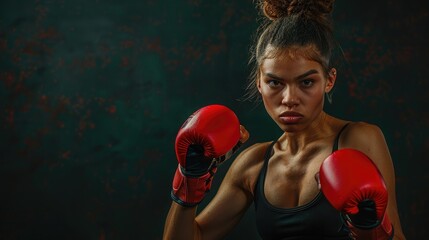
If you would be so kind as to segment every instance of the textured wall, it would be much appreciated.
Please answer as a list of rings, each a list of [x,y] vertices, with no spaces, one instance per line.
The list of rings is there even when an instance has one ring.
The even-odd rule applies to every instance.
[[[3,0],[0,4],[0,139],[0,239],[160,239],[166,214],[170,205],[169,190],[176,164],[173,145],[177,129],[190,113],[202,106],[213,103],[225,104],[235,110],[252,137],[248,144],[275,139],[281,133],[268,117],[262,106],[240,101],[250,69],[247,64],[248,51],[257,26],[257,11],[251,1],[212,1],[190,0],[185,1],[91,0]],[[345,119],[375,123],[383,129],[396,167],[399,210],[404,230],[409,239],[422,239],[428,235],[428,198],[429,101],[427,73],[429,3],[422,1],[409,5],[403,1],[374,2],[369,5],[357,0],[337,1],[334,14],[336,34],[348,61],[342,60],[333,103],[325,107],[328,112]],[[229,239],[258,239],[251,208]],[[226,163],[216,176],[213,190],[203,205],[212,197],[230,163]]]

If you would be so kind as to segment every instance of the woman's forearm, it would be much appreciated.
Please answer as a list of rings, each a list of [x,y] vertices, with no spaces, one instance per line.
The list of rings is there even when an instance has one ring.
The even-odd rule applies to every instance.
[[[172,239],[177,240],[183,239],[185,240],[196,239],[200,239],[200,231],[196,222],[195,223],[196,211],[197,207],[184,207],[174,202],[173,202],[167,216],[164,229],[163,239],[168,240]]]

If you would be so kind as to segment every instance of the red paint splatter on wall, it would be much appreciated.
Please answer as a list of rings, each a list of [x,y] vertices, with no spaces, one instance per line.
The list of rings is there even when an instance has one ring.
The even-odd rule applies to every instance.
[[[123,42],[122,40],[121,46],[122,48],[127,49],[131,48],[135,46],[135,42],[132,40],[124,40]]]
[[[71,151],[69,150],[61,153],[61,158],[64,159],[69,159],[71,154]]]
[[[210,62],[214,56],[219,54],[226,49],[226,36],[224,32],[220,32],[219,35],[219,43],[215,44],[210,44],[207,49],[206,54],[206,56],[204,60],[205,63]]]
[[[40,108],[42,108],[45,112],[49,112],[51,110],[49,106],[48,105],[48,97],[45,95],[43,95],[39,97],[39,101],[38,103]]]
[[[42,30],[38,33],[37,37],[40,39],[58,39],[60,36],[59,32],[56,29],[52,28],[49,28]]]
[[[163,49],[162,49],[159,37],[155,37],[157,38],[146,38],[143,40],[143,44],[144,44],[146,50],[152,51],[158,53],[158,54],[162,54],[163,53]]]
[[[116,106],[114,105],[112,105],[108,107],[107,110],[110,114],[115,114],[117,110]]]
[[[50,55],[52,54],[53,50],[45,44],[38,41],[27,41],[23,47],[21,52],[27,55],[33,56]]]
[[[122,57],[121,62],[121,67],[129,67],[130,63],[130,61],[128,57]]]

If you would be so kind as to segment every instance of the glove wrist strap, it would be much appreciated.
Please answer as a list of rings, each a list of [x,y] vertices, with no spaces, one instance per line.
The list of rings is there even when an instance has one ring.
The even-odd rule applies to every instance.
[[[372,228],[368,228],[370,227],[366,226],[363,228],[360,227],[355,225],[349,220],[345,217],[346,224],[350,231],[350,236],[352,239],[361,240],[389,240],[393,239],[394,232],[393,227],[387,215],[388,214],[385,214],[382,220],[377,222],[378,224]]]
[[[213,178],[213,176],[217,169],[215,168],[203,175],[198,177],[187,176],[183,174],[181,166],[179,165],[176,171],[173,181],[173,187],[171,192],[171,196],[172,200],[181,205],[187,207],[192,207],[198,205],[203,199],[206,193],[210,190]]]

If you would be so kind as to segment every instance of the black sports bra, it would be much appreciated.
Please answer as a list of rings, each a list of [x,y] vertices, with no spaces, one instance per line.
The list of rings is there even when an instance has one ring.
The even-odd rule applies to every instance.
[[[344,227],[344,224],[339,212],[333,208],[320,190],[314,199],[308,203],[297,207],[289,208],[279,208],[270,204],[266,198],[264,192],[264,183],[269,159],[271,158],[274,141],[267,149],[264,159],[264,164],[262,168],[255,187],[255,195],[254,200],[255,204],[257,228],[260,235],[263,239],[304,240],[324,239],[328,240],[341,240],[350,239],[348,229]],[[340,135],[348,124],[345,124],[336,137],[332,151],[338,150],[338,142]]]

